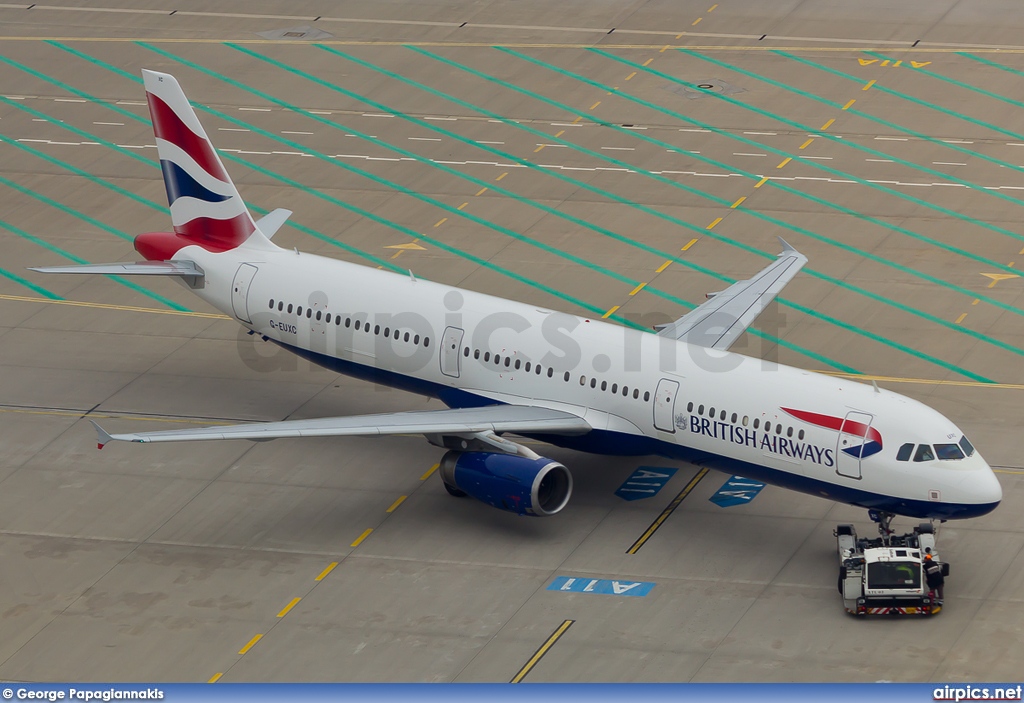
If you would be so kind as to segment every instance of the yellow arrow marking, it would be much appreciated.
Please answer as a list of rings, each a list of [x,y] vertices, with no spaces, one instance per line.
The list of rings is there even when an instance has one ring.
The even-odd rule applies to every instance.
[[[982,273],[980,274],[993,280],[992,281],[987,288],[992,288],[1000,281],[1019,277],[1020,276],[1015,274],[995,273]]]
[[[414,242],[404,244],[396,245],[390,245],[383,247],[388,249],[411,250],[426,250],[426,248],[421,246]]]
[[[866,60],[868,59],[858,59],[858,61],[861,66],[865,66],[878,62],[878,59]]]
[[[920,68],[930,64],[931,63],[930,61],[924,62],[920,62],[912,61],[910,62],[913,68]]]

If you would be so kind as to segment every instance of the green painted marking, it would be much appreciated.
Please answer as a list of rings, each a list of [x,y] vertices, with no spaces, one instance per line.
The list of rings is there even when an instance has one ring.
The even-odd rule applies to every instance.
[[[749,105],[724,94],[707,92],[709,96],[778,121],[809,133],[817,134],[821,138],[862,152],[889,159],[895,162],[965,186],[1018,205],[1024,205],[1022,201],[930,168],[917,165],[889,154],[818,130],[764,109]],[[812,160],[801,159],[801,162],[814,168],[894,196],[925,208],[940,212],[950,217],[1017,239],[1024,239],[1023,236],[1004,228],[906,194],[894,189],[858,177]],[[597,49],[589,50],[604,55],[618,62],[629,65],[679,84],[698,90],[696,84],[681,80],[669,74],[620,58]],[[786,157],[800,159],[797,155],[717,129],[712,131]],[[696,52],[680,48],[681,53],[701,58]],[[687,119],[694,124],[698,124],[697,120]],[[613,90],[615,94],[622,95],[621,91]]]
[[[957,145],[853,108],[847,108],[845,112],[888,127],[930,143],[1015,170],[1024,172],[1024,167]],[[844,104],[833,101],[813,93],[767,77],[695,51],[688,51],[687,53],[715,65],[722,67],[839,110],[843,110]],[[776,50],[771,52],[778,55],[858,83],[863,84],[863,79],[783,51]],[[929,104],[885,87],[875,84],[872,89],[924,105],[928,105],[943,112],[956,116],[956,113]],[[923,167],[908,161],[912,169],[935,173],[932,169]],[[971,189],[988,191],[982,186],[964,182]],[[951,176],[946,176],[946,180],[956,180]],[[815,133],[824,136],[819,132]]]
[[[636,138],[651,142],[675,150],[675,145],[668,144],[602,120],[595,116],[571,108],[563,104],[475,70],[443,57],[417,47],[407,47],[419,53],[477,76],[531,96],[574,114],[580,114],[610,128],[629,133]],[[544,133],[537,133],[550,141],[554,141],[613,163],[620,164],[626,168],[648,176],[672,186],[681,188],[723,205],[731,205],[731,202],[703,192],[697,189],[672,181],[654,173],[628,163],[616,160],[580,147],[563,139],[554,138]],[[981,334],[959,328],[948,321],[908,307],[901,304],[816,271],[804,268],[806,272],[829,281],[835,285],[849,289],[911,313],[915,314],[970,336]],[[778,225],[848,250],[857,252],[880,263],[902,268],[886,260],[869,253],[827,238],[812,232],[758,212],[741,208],[744,212]],[[707,236],[758,255],[770,258],[774,258],[769,254],[750,246],[715,234],[702,228],[696,228],[699,234]],[[695,229],[691,224],[649,209],[642,206],[637,206],[647,212],[690,229]],[[806,312],[811,315],[825,319],[823,315],[817,311],[796,304],[783,298],[779,298],[780,302]],[[873,336],[861,329],[832,318],[827,320],[855,333],[867,336]],[[909,348],[875,334],[872,338],[889,346],[895,346],[905,352]],[[994,338],[984,340],[1020,354],[1019,349]],[[944,281],[917,272],[907,268],[907,272],[934,280],[941,285],[952,286]],[[936,364],[935,357],[911,350],[907,352]],[[486,114],[495,114],[459,100],[452,100]],[[532,131],[533,130],[496,115],[496,118],[506,122],[511,125]],[[843,210],[861,219],[872,219],[848,209]],[[975,292],[954,286],[964,294],[977,297]],[[729,170],[735,167],[710,160],[708,160]],[[783,189],[803,197],[802,193],[783,187]],[[749,177],[760,180],[760,176],[744,173]],[[962,373],[964,369],[955,366],[952,370]],[[946,363],[939,361],[938,365],[949,368]],[[556,66],[552,70],[561,71]],[[431,89],[431,93],[439,93]],[[619,196],[613,196],[617,201]],[[966,372],[970,376],[972,372]]]
[[[916,69],[926,74],[958,85],[1010,104],[1020,107],[1024,107],[1023,102],[954,80],[928,70]],[[958,52],[956,54],[1019,76],[1024,75],[1024,72],[966,52]],[[992,126],[991,128],[1018,139],[1024,138],[1020,133]]]
[[[0,275],[1,275],[41,295],[49,299],[56,300],[63,300],[63,297],[18,275],[0,267]],[[0,227],[6,228],[6,224],[0,221]]]
[[[551,176],[662,218],[689,229],[702,236],[709,236],[730,245],[735,245],[731,239],[708,233],[705,229],[663,214],[612,193],[575,179],[538,166],[526,160],[500,150],[479,144],[456,133],[404,114],[376,101],[371,100],[351,91],[336,87],[319,79],[311,78],[346,95],[363,101],[377,108],[478,148],[512,160]],[[501,120],[517,128],[547,139],[558,142],[576,150],[609,162],[630,166],[624,162],[609,158],[604,155],[578,146],[564,139],[554,138],[547,134],[503,117],[486,109],[459,99],[440,91],[327,46],[316,44],[318,48],[475,111]],[[967,329],[950,321],[903,304],[810,268],[805,267],[804,272],[833,284],[956,331],[1024,356],[1024,350],[982,333]],[[846,250],[903,272],[974,298],[979,297],[976,292],[894,262],[872,253],[805,229],[791,225],[775,218],[744,209],[747,213],[781,226],[785,226],[815,239]],[[672,260],[682,265],[731,282],[714,272],[709,273],[705,268],[692,265],[689,261],[675,257],[589,223],[579,220],[579,224],[621,240],[625,239],[626,243]],[[982,300],[1017,314],[1024,315],[1024,311],[1000,300],[982,295]],[[884,222],[844,207],[829,203],[832,207],[857,218],[876,222],[886,227]],[[690,191],[723,206],[729,202],[693,187]],[[751,247],[744,248],[766,258],[774,258],[770,253]],[[631,135],[636,133],[632,130],[626,130],[617,125],[608,125],[622,131],[629,131]],[[709,159],[712,163],[728,169],[728,165]],[[554,101],[547,101],[567,110],[568,107]],[[645,175],[654,174],[641,169],[633,169]],[[535,97],[539,97],[524,88],[520,91]],[[287,67],[292,71],[305,76],[301,71]],[[654,140],[659,144],[667,147],[672,145]],[[427,51],[420,51],[425,54],[435,57]],[[456,67],[465,68],[451,61]],[[512,194],[516,199],[521,196]],[[789,302],[782,298],[784,304]],[[801,191],[793,191],[801,195]]]

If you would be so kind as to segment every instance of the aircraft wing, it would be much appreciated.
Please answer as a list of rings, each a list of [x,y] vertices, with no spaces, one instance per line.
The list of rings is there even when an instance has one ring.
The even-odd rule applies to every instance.
[[[99,449],[109,441],[154,442],[242,439],[260,441],[281,438],[339,436],[373,436],[419,434],[455,435],[494,432],[576,435],[588,433],[592,428],[583,418],[563,411],[538,407],[513,405],[494,405],[486,407],[408,412],[217,426],[188,429],[110,435],[93,421],[98,434]]]
[[[783,250],[776,260],[750,279],[736,282],[725,290],[715,294],[707,301],[671,324],[658,327],[660,335],[708,348],[727,350],[807,262],[807,258],[780,238]]]

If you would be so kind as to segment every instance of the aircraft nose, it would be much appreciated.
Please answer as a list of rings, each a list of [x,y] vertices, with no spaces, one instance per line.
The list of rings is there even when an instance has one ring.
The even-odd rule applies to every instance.
[[[988,508],[985,512],[989,512],[994,509],[1002,499],[1003,494],[1001,485],[997,476],[988,464],[980,457],[976,457],[978,463],[961,484],[963,490],[970,496],[971,502]]]

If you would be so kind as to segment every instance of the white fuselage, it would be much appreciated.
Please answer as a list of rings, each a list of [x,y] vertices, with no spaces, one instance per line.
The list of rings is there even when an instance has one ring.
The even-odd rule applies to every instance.
[[[906,443],[956,443],[964,434],[943,415],[912,399],[874,387],[726,352],[713,351],[650,333],[314,255],[267,246],[214,253],[189,245],[174,257],[194,260],[206,273],[205,287],[194,292],[250,329],[320,364],[347,374],[433,396],[456,408],[511,402],[564,410],[583,416],[595,430],[581,437],[544,439],[579,450],[628,455],[658,455],[692,461],[732,473],[844,502],[917,517],[970,517],[991,511],[1002,497],[997,479],[978,453],[958,460],[896,461],[897,448]],[[868,428],[879,433],[881,448],[870,455],[856,456],[856,447],[866,445]],[[858,430],[805,420],[814,417],[858,420]]]

